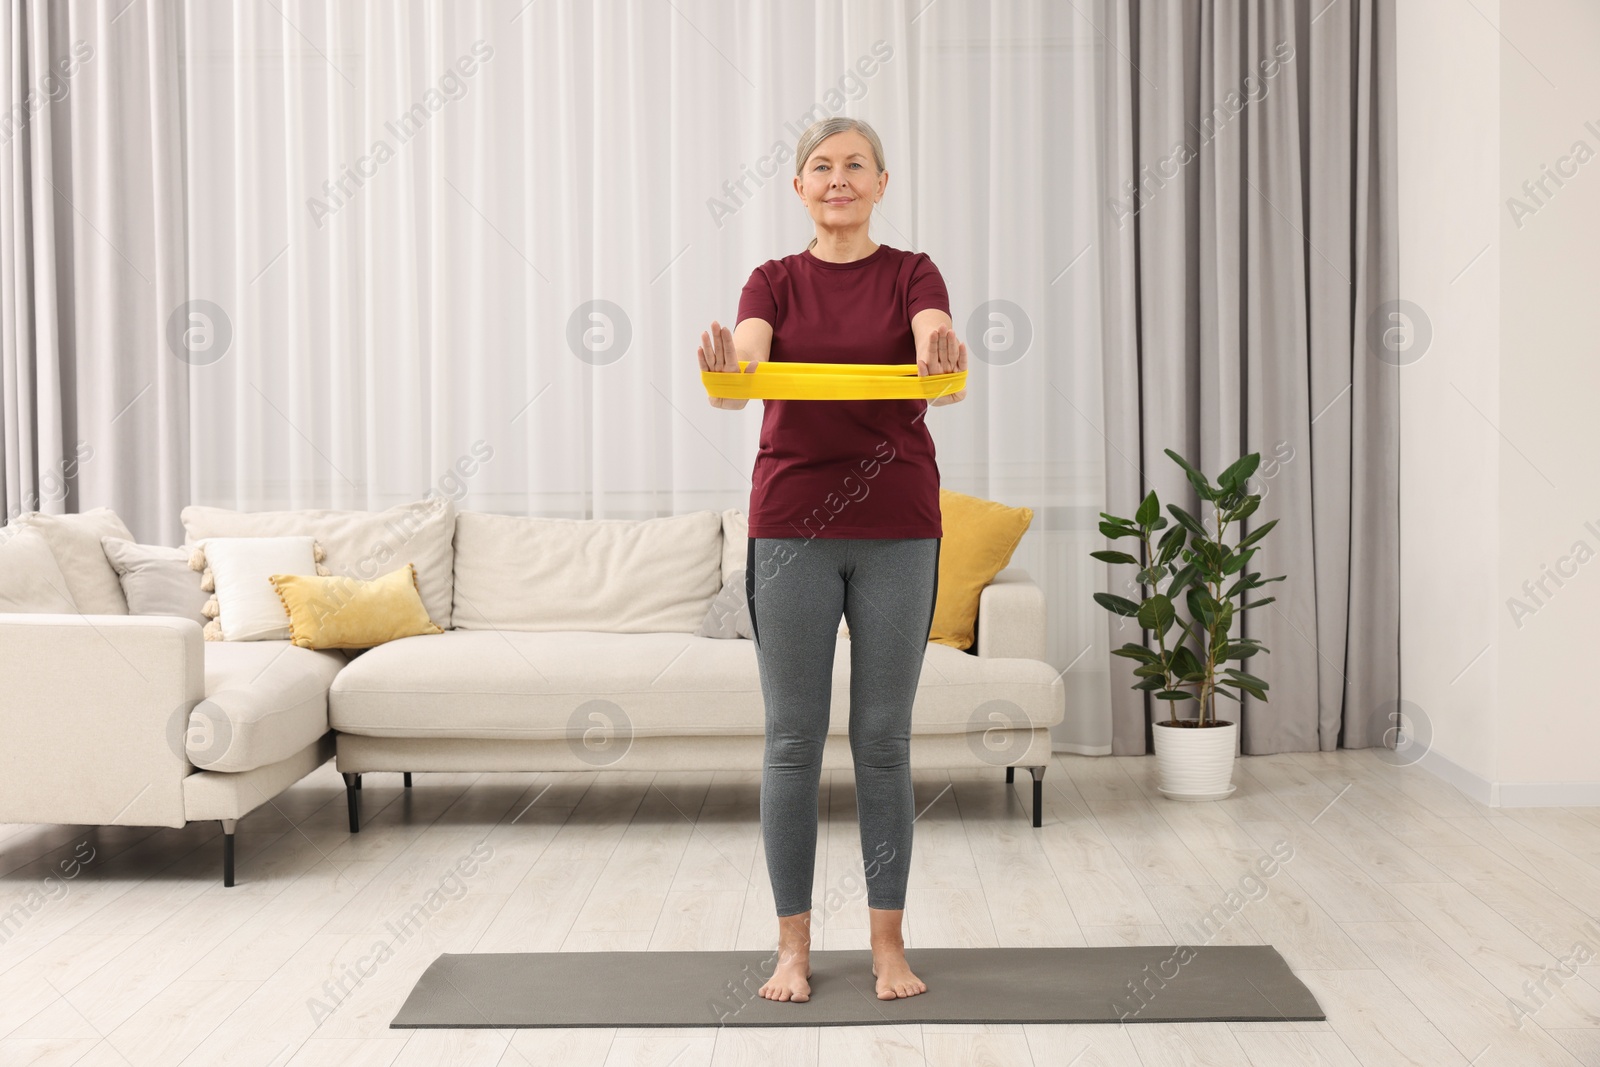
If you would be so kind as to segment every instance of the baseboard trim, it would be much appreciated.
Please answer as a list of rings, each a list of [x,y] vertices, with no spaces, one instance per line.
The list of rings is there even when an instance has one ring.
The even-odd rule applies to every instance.
[[[1428,750],[1414,764],[1456,788],[1473,800],[1493,808],[1600,807],[1600,782],[1493,782],[1457,764],[1433,750]],[[1111,745],[1098,746],[1056,743],[1052,747],[1052,753],[1091,756],[1112,755]]]
[[[1428,750],[1416,764],[1455,787],[1473,799],[1493,808],[1588,807],[1600,807],[1600,782],[1589,781],[1563,782],[1493,782],[1462,767],[1433,750]]]
[[[1112,746],[1108,745],[1095,746],[1091,745],[1065,744],[1057,743],[1052,746],[1052,754],[1061,753],[1091,756],[1107,756],[1112,754]]]

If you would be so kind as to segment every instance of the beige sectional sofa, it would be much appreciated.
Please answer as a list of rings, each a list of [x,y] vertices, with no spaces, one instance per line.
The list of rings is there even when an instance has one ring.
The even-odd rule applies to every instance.
[[[763,761],[764,711],[753,642],[695,635],[719,596],[725,599],[746,559],[743,513],[706,511],[646,520],[563,520],[460,512],[444,497],[380,512],[299,511],[248,513],[198,507],[183,509],[187,546],[207,537],[311,535],[325,548],[331,572],[371,578],[414,561],[423,602],[444,633],[404,638],[364,650],[310,650],[282,641],[204,641],[198,621],[177,616],[0,611],[0,822],[174,826],[216,818],[224,829],[224,883],[232,886],[235,823],[332,757],[346,782],[351,832],[358,832],[361,775],[434,771],[757,770]],[[1044,658],[1045,599],[1025,572],[1010,567],[982,589],[974,648],[929,642],[914,712],[911,759],[919,767],[1029,769],[1034,777],[1033,826],[1041,825],[1041,777],[1050,755],[1050,728],[1065,716],[1065,683]],[[833,720],[823,765],[848,769],[849,638],[842,632],[834,655]]]

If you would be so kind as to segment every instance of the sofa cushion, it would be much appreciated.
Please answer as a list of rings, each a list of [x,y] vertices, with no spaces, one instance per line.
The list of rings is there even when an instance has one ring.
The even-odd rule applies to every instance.
[[[298,648],[287,641],[205,642],[205,698],[192,709],[183,746],[191,763],[204,770],[235,772],[268,765],[296,754],[328,731],[327,698],[329,688],[348,659],[340,652]]]
[[[382,737],[431,737],[561,739],[601,725],[636,736],[764,734],[764,705],[753,641],[708,639],[684,633],[500,632],[457,630],[442,635],[404,638],[358,654],[338,675],[330,693],[329,722],[339,732]],[[936,643],[928,644],[913,716],[914,732],[980,732],[996,725],[1052,725],[1063,718],[1065,689],[1055,669],[1041,660],[981,659]],[[841,639],[835,646],[831,733],[848,733],[850,643]]]
[[[85,512],[66,514],[25,513],[15,520],[17,525],[34,528],[44,536],[64,575],[77,612],[95,615],[128,615],[128,609],[118,576],[103,551],[100,537],[111,536],[132,540],[133,535],[112,508],[98,507]]]
[[[730,508],[721,512],[721,527],[723,539],[722,560],[722,579],[725,584],[731,580],[736,572],[743,572],[747,565],[747,549],[748,527],[747,517],[742,509]]]
[[[719,639],[754,639],[754,630],[750,619],[745,568],[739,568],[725,583],[723,588],[713,600],[701,624],[693,632],[693,636]]]
[[[618,633],[673,632],[688,636],[704,620],[708,607],[721,588],[721,516],[708,510],[645,520],[577,520],[461,512],[455,528],[454,623],[457,628],[538,631],[596,631]]]
[[[398,570],[408,562],[415,563],[419,590],[431,620],[442,628],[451,627],[452,540],[456,518],[454,503],[447,497],[437,495],[382,511],[312,509],[260,512],[246,512],[191,504],[180,511],[188,547],[207,537],[268,537],[298,535],[313,536],[325,551],[325,563],[331,573],[366,580]]]
[[[118,575],[130,615],[170,615],[191,619],[203,627],[208,621],[202,610],[210,595],[201,587],[201,576],[189,566],[190,552],[185,548],[141,544],[118,537],[104,536],[101,541],[106,558]]]
[[[0,529],[0,612],[57,614],[78,613],[67,580],[43,534],[32,527],[11,525]]]

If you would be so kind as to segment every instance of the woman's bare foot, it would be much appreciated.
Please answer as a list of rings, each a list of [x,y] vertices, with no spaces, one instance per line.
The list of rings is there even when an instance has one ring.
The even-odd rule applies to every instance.
[[[917,995],[927,990],[927,985],[912,972],[905,958],[901,929],[903,910],[869,909],[871,924],[872,971],[876,979],[876,991],[879,999],[896,999]]]
[[[809,961],[810,931],[810,910],[793,915],[779,917],[779,959],[772,976],[758,991],[763,998],[782,1001],[804,1002],[809,1000],[811,969]]]

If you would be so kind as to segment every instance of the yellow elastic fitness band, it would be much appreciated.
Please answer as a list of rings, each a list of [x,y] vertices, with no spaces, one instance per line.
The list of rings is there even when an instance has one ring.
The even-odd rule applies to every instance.
[[[701,371],[703,382],[710,397],[745,399],[931,399],[956,392],[965,387],[967,371],[919,376],[917,363],[884,365],[759,361],[753,371],[745,372],[750,363],[740,360],[740,373]]]

